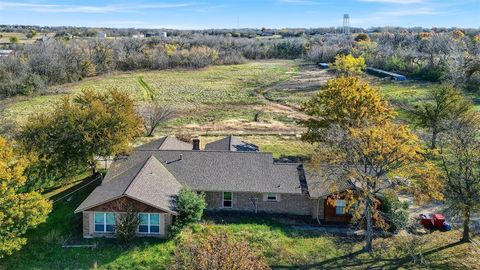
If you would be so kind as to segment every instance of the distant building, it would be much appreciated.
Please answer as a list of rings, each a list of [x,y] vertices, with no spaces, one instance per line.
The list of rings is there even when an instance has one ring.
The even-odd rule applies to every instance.
[[[99,32],[97,35],[98,38],[106,38],[107,36],[108,35],[104,32]]]
[[[145,37],[167,37],[167,32],[147,32],[146,34],[145,32]]]
[[[145,38],[145,35],[143,34],[136,34],[131,36],[133,37],[131,38],[138,39]]]
[[[4,49],[0,50],[0,59],[5,59],[13,56],[14,51],[12,50],[7,49]]]

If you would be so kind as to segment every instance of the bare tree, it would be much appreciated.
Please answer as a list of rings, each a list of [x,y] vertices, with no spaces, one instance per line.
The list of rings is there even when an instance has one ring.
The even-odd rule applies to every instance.
[[[162,124],[175,117],[175,113],[174,110],[167,106],[163,106],[157,103],[150,102],[144,105],[140,108],[140,114],[142,115],[144,122],[143,127],[144,125],[145,131],[147,136],[152,136],[156,129]]]

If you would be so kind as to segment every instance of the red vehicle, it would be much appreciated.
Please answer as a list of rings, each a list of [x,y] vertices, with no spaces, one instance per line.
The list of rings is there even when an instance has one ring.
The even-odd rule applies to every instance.
[[[431,215],[425,214],[419,214],[420,224],[427,229],[433,230],[435,229],[448,231],[451,230],[451,226],[449,223],[445,222],[445,217],[441,214],[436,213],[436,214]]]

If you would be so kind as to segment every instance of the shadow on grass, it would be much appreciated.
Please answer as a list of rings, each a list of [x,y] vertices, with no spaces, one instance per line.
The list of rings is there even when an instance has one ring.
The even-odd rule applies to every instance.
[[[275,269],[333,269],[354,268],[361,267],[361,269],[403,269],[414,264],[414,259],[410,256],[404,256],[396,258],[380,258],[372,256],[368,256],[364,250],[360,250],[340,256],[332,258],[319,262],[310,264],[294,265],[287,266],[277,265],[271,266]],[[456,246],[462,244],[461,242],[456,242],[447,245],[432,249],[423,253],[424,257],[435,254],[436,253]],[[441,262],[431,262],[427,268],[442,269],[452,269],[452,265],[446,265]],[[366,256],[360,258],[361,254]]]

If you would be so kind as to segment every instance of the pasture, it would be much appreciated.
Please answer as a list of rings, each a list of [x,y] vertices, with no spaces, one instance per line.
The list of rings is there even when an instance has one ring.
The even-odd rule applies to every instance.
[[[214,137],[233,134],[243,136],[260,146],[262,150],[274,152],[275,156],[286,155],[295,155],[306,156],[314,150],[313,146],[300,141],[300,135],[304,130],[297,122],[307,118],[299,109],[303,101],[307,100],[319,90],[333,75],[327,71],[319,69],[314,65],[295,60],[272,60],[268,61],[253,61],[238,65],[223,65],[194,70],[175,69],[171,70],[118,73],[87,79],[78,83],[57,86],[49,88],[45,95],[29,97],[22,96],[0,101],[0,127],[6,132],[12,132],[26,122],[31,115],[48,112],[63,98],[74,95],[85,89],[104,91],[110,88],[116,88],[129,93],[140,104],[152,100],[173,108],[176,112],[176,117],[160,128],[155,138],[166,134],[181,134],[200,135],[207,141]],[[366,79],[378,88],[381,94],[397,108],[401,119],[406,119],[405,113],[401,108],[404,104],[413,105],[426,100],[428,90],[433,89],[437,84],[413,81],[401,82],[390,82],[366,75]],[[469,94],[477,104],[476,110],[480,108],[479,95]],[[149,140],[149,138],[140,138],[137,144]]]

